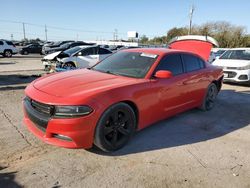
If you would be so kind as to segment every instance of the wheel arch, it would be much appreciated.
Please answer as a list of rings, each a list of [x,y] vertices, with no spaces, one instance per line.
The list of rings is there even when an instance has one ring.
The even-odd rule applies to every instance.
[[[117,103],[125,103],[130,106],[133,110],[136,116],[136,130],[138,128],[139,118],[139,111],[137,106],[133,101],[129,100],[123,100],[125,101],[121,101]]]
[[[4,53],[6,51],[11,51],[9,52],[13,53],[12,49],[4,49]]]
[[[67,64],[71,64],[75,66],[76,67],[77,67],[76,63],[72,61],[68,61],[68,62],[63,63],[63,65]]]
[[[221,90],[223,77],[221,77],[217,80],[213,80],[212,83],[214,83],[216,86],[218,90],[218,92]]]

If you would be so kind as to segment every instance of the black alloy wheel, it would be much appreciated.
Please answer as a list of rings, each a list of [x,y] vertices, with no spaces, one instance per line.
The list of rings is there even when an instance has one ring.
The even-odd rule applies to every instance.
[[[112,106],[104,112],[99,121],[96,128],[94,144],[103,151],[108,152],[117,150],[124,146],[129,140],[131,138],[135,131],[136,123],[136,118],[135,114],[133,110],[128,104],[124,103],[119,103]]]
[[[204,99],[201,109],[205,111],[209,111],[210,110],[214,107],[216,98],[218,93],[218,91],[217,86],[213,83],[211,83],[208,87],[205,99]]]

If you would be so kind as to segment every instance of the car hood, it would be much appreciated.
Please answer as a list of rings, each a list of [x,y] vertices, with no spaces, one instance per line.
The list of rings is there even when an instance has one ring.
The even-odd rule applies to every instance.
[[[56,57],[62,52],[60,51],[56,51],[58,52],[55,52],[45,56],[44,57],[43,59],[48,60],[52,60]]]
[[[132,84],[138,82],[138,79],[131,78],[119,76],[114,75],[86,69],[80,69],[82,70],[77,70],[64,72],[60,73],[52,74],[43,78],[38,79],[33,82],[33,87],[40,91],[53,96],[60,97],[70,97],[77,96],[81,95],[86,97],[89,95],[93,95],[103,91],[109,90],[114,88]]]
[[[224,67],[243,67],[249,65],[250,65],[250,61],[248,60],[241,60],[225,59],[216,59],[212,64],[217,66]]]

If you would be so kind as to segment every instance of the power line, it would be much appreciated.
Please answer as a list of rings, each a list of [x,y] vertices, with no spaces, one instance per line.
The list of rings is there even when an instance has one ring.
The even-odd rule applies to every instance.
[[[113,34],[113,32],[111,31],[103,31],[87,30],[75,29],[62,27],[54,26],[47,25],[46,24],[47,28],[59,30],[72,31],[78,32],[91,33],[98,33],[109,34]],[[43,27],[44,29],[44,25],[36,24],[35,23],[23,22],[19,21],[7,20],[0,19],[0,22],[12,23],[16,23],[28,25],[39,27]],[[122,35],[126,34],[127,33],[116,33]]]

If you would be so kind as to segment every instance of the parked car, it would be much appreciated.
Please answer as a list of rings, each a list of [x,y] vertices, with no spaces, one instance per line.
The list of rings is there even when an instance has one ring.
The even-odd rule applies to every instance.
[[[224,81],[226,82],[230,82],[247,83],[250,85],[250,48],[235,48],[229,50],[225,52],[217,59],[212,64],[220,67],[223,68],[224,77]]]
[[[102,60],[111,54],[113,53],[110,50],[96,46],[78,46],[65,51],[60,55],[67,54],[67,57],[61,58],[57,64],[57,68],[56,70],[60,71],[73,69],[78,68],[85,68],[90,67],[94,65],[98,62]]]
[[[73,42],[75,41],[67,40],[65,41],[60,41],[43,44],[45,45],[42,47],[42,54],[46,54],[49,49],[54,48],[60,47],[62,45],[66,43]]]
[[[74,47],[77,46],[87,45],[85,46],[94,45],[91,43],[86,43],[82,41],[79,41],[75,42],[69,42],[62,45],[58,47],[48,48],[50,49],[45,50],[45,54],[48,54],[59,51],[63,51]]]
[[[30,53],[37,53],[42,54],[42,45],[38,44],[31,44],[29,45],[28,45],[20,49],[19,53],[23,55],[28,55]]]
[[[72,48],[62,51],[55,52],[45,56],[42,58],[42,62],[46,71],[50,71],[51,69],[55,70],[56,65],[60,68],[67,69],[71,68],[75,68],[78,66],[83,66],[84,62],[96,62],[104,58],[106,54],[111,53],[110,51],[102,48],[99,51],[100,47],[96,46],[90,47],[92,46],[77,46]],[[86,53],[90,53],[88,57],[84,58]],[[81,57],[79,52],[81,51],[82,55]]]
[[[216,96],[220,90],[223,74],[221,68],[210,65],[203,58],[197,54],[182,50],[166,49],[147,49],[139,48],[119,51],[109,56],[99,63],[88,69],[82,69],[44,76],[34,81],[25,89],[24,110],[24,121],[30,131],[39,138],[47,143],[68,148],[91,148],[93,144],[102,150],[108,152],[116,150],[124,146],[130,139],[136,130],[142,129],[156,122],[190,109],[198,107],[204,110],[211,110],[215,104]]]
[[[119,50],[119,49],[124,47],[124,45],[112,45],[114,46],[109,46],[109,50],[114,52],[115,51]]]
[[[18,52],[18,51],[14,44],[10,41],[4,40],[0,40],[0,55],[3,55],[5,57],[10,57],[14,54],[17,54]]]

